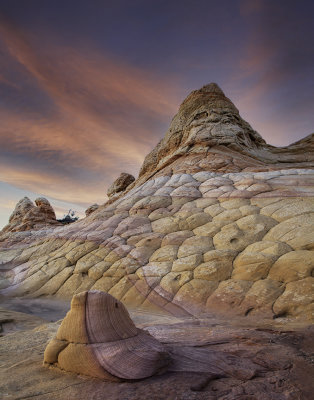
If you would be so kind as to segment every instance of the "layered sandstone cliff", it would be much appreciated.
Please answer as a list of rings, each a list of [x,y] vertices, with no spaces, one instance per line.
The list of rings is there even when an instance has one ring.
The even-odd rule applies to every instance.
[[[24,236],[12,233],[10,237],[2,236],[0,260],[4,274],[1,294],[15,296],[32,296],[53,295],[64,298],[89,289],[102,290],[111,294],[127,305],[161,310],[174,314],[226,313],[269,316],[293,316],[309,319],[313,318],[314,222],[314,135],[286,147],[278,148],[269,145],[241,118],[237,109],[216,84],[210,84],[190,94],[182,104],[165,137],[146,158],[137,179],[116,192],[110,201],[97,209],[86,218],[69,226],[37,231],[36,234]]]

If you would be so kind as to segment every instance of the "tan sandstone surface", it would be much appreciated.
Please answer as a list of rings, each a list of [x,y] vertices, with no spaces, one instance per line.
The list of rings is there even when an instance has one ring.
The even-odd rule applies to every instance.
[[[50,225],[38,230],[3,231],[0,236],[1,295],[6,296],[53,296],[66,299],[85,290],[101,290],[113,295],[128,307],[138,307],[177,316],[204,315],[208,313],[237,315],[262,318],[277,317],[292,317],[313,321],[314,197],[314,137],[311,135],[289,146],[278,148],[269,145],[241,118],[237,109],[216,84],[209,84],[191,94],[184,100],[165,137],[145,159],[137,180],[125,179],[122,186],[115,183],[109,191],[111,196],[108,202],[96,208],[84,219],[66,226],[54,227]]]
[[[170,363],[170,356],[166,348],[162,344],[146,331],[137,328],[133,322],[127,310],[123,304],[112,296],[102,291],[85,291],[74,296],[71,302],[71,308],[62,322],[55,337],[50,341],[45,350],[43,363],[47,366],[55,366],[63,370],[116,382],[123,380],[143,379],[165,371]]]
[[[8,400],[37,399],[42,400],[71,400],[86,399],[97,400],[106,399],[119,400],[123,399],[132,400],[144,399],[165,400],[312,400],[314,367],[313,363],[313,329],[302,324],[282,319],[263,321],[243,317],[236,320],[228,318],[181,318],[150,312],[130,309],[130,314],[137,327],[155,337],[167,350],[171,356],[172,362],[163,374],[144,379],[121,382],[112,382],[105,380],[63,371],[55,367],[43,368],[43,361],[45,348],[61,328],[61,321],[49,323],[30,315],[12,311],[0,311],[0,322],[3,328],[0,339],[1,358],[0,371],[0,398]],[[88,364],[82,361],[81,369]],[[51,308],[55,307],[51,299]]]
[[[2,234],[12,232],[35,230],[41,229],[50,225],[61,225],[56,219],[55,213],[52,207],[47,199],[42,197],[35,199],[35,206],[33,203],[28,197],[25,197],[19,201],[9,219],[9,223],[2,229]]]

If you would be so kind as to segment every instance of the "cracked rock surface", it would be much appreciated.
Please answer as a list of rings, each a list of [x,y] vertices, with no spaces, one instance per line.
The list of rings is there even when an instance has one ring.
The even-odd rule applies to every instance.
[[[114,400],[126,399],[133,400],[150,398],[156,400],[170,399],[221,400],[308,400],[312,398],[314,369],[313,362],[313,329],[299,322],[282,319],[263,321],[256,319],[250,322],[245,318],[196,318],[176,317],[137,310],[130,310],[131,316],[137,327],[155,337],[167,350],[171,355],[172,361],[167,372],[140,381],[112,382],[68,372],[62,372],[56,368],[42,368],[42,362],[45,348],[47,344],[56,334],[62,322],[44,323],[40,318],[7,310],[1,313],[2,327],[7,324],[4,319],[14,321],[16,329],[4,330],[0,339],[1,352],[0,385],[1,398],[11,400],[34,399],[45,400],[84,399],[89,398],[95,400],[106,398]],[[51,299],[51,309],[55,308]]]
[[[0,233],[1,294],[5,296],[53,296],[66,299],[86,290],[99,290],[110,293],[128,307],[138,307],[177,316],[203,315],[213,313],[265,318],[290,317],[313,321],[314,217],[314,137],[311,135],[289,146],[278,148],[269,145],[241,118],[237,109],[216,84],[210,84],[190,94],[182,104],[165,137],[145,159],[138,179],[117,190],[107,203],[97,208],[85,218],[67,226],[55,227],[47,226],[42,229]]]

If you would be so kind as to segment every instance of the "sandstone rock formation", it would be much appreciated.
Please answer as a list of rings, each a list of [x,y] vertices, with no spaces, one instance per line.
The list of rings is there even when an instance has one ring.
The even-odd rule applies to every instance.
[[[280,319],[266,322],[259,319],[235,318],[208,318],[199,320],[173,317],[164,314],[131,310],[131,316],[134,323],[154,336],[170,352],[171,362],[167,370],[160,376],[153,376],[144,380],[113,382],[103,379],[92,379],[72,373],[61,373],[58,368],[42,368],[42,358],[48,342],[58,333],[61,321],[52,323],[18,312],[0,309],[0,325],[3,329],[0,336],[1,366],[0,393],[5,394],[4,398],[13,399],[19,398],[28,399],[34,398],[42,400],[71,399],[101,399],[105,397],[114,400],[126,399],[130,400],[151,399],[157,400],[172,399],[214,400],[218,399],[231,400],[292,400],[301,399],[307,400],[312,398],[314,366],[312,360],[314,340],[314,327],[309,327],[299,321]],[[45,301],[46,317],[50,319],[54,313],[56,303],[53,298]],[[41,304],[42,299],[24,299],[20,302],[26,306],[30,304]]]
[[[44,358],[44,363],[49,365],[53,364],[60,368],[68,371],[92,376],[113,381],[117,381],[121,379],[142,379],[153,375],[159,372],[169,364],[170,358],[164,346],[155,339],[147,332],[136,328],[123,304],[110,295],[100,291],[87,291],[74,296],[71,303],[71,309],[63,321],[55,338],[51,340],[45,351]]]
[[[292,145],[279,149],[267,144],[257,132],[253,130],[249,124],[241,118],[238,110],[214,82],[191,93],[181,105],[178,113],[173,119],[170,127],[165,136],[146,158],[140,171],[139,177],[147,179],[162,170],[164,174],[186,172],[193,173],[201,171],[211,171],[224,173],[231,172],[238,172],[249,169],[254,171],[277,168],[280,161],[282,167],[298,167],[302,162],[302,167],[313,166],[314,158],[314,143],[312,135]],[[306,154],[301,150],[307,147]]]
[[[121,173],[120,175],[112,184],[108,189],[107,194],[109,198],[117,194],[118,193],[125,191],[125,190],[131,183],[135,181],[135,177],[130,174],[126,173]]]
[[[97,210],[99,207],[99,205],[95,203],[96,204],[93,204],[86,209],[85,211],[85,215],[88,216],[93,212]]]
[[[58,225],[55,213],[49,202],[46,198],[40,197],[35,200],[35,206],[33,203],[28,197],[25,197],[19,201],[9,219],[9,223],[3,228],[2,232],[12,232],[32,230],[36,229],[40,229],[47,225]]]
[[[1,261],[4,272],[2,295],[29,296],[54,295],[58,297],[68,297],[89,289],[108,292],[129,306],[146,308],[176,314],[225,313],[281,317],[286,316],[313,319],[314,195],[314,134],[282,149],[270,146],[240,117],[236,108],[215,84],[210,84],[188,96],[182,104],[165,137],[145,160],[138,179],[121,192],[115,191],[109,202],[99,208],[86,218],[72,225],[55,229],[51,232],[40,231],[30,237],[11,236],[2,241]]]

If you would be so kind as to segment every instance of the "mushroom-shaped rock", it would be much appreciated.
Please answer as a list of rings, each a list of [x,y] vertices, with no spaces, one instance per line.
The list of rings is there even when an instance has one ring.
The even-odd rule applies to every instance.
[[[119,177],[115,180],[109,188],[107,192],[108,197],[111,197],[116,194],[124,191],[131,183],[135,181],[135,177],[130,174],[126,173],[121,173]]]
[[[71,309],[67,314],[58,331],[55,338],[50,341],[44,353],[44,365],[54,365],[64,370],[114,381],[125,380],[142,379],[163,371],[170,361],[170,357],[163,345],[148,333],[136,327],[130,317],[128,312],[122,303],[109,294],[99,291],[86,291],[74,296],[71,303]]]

